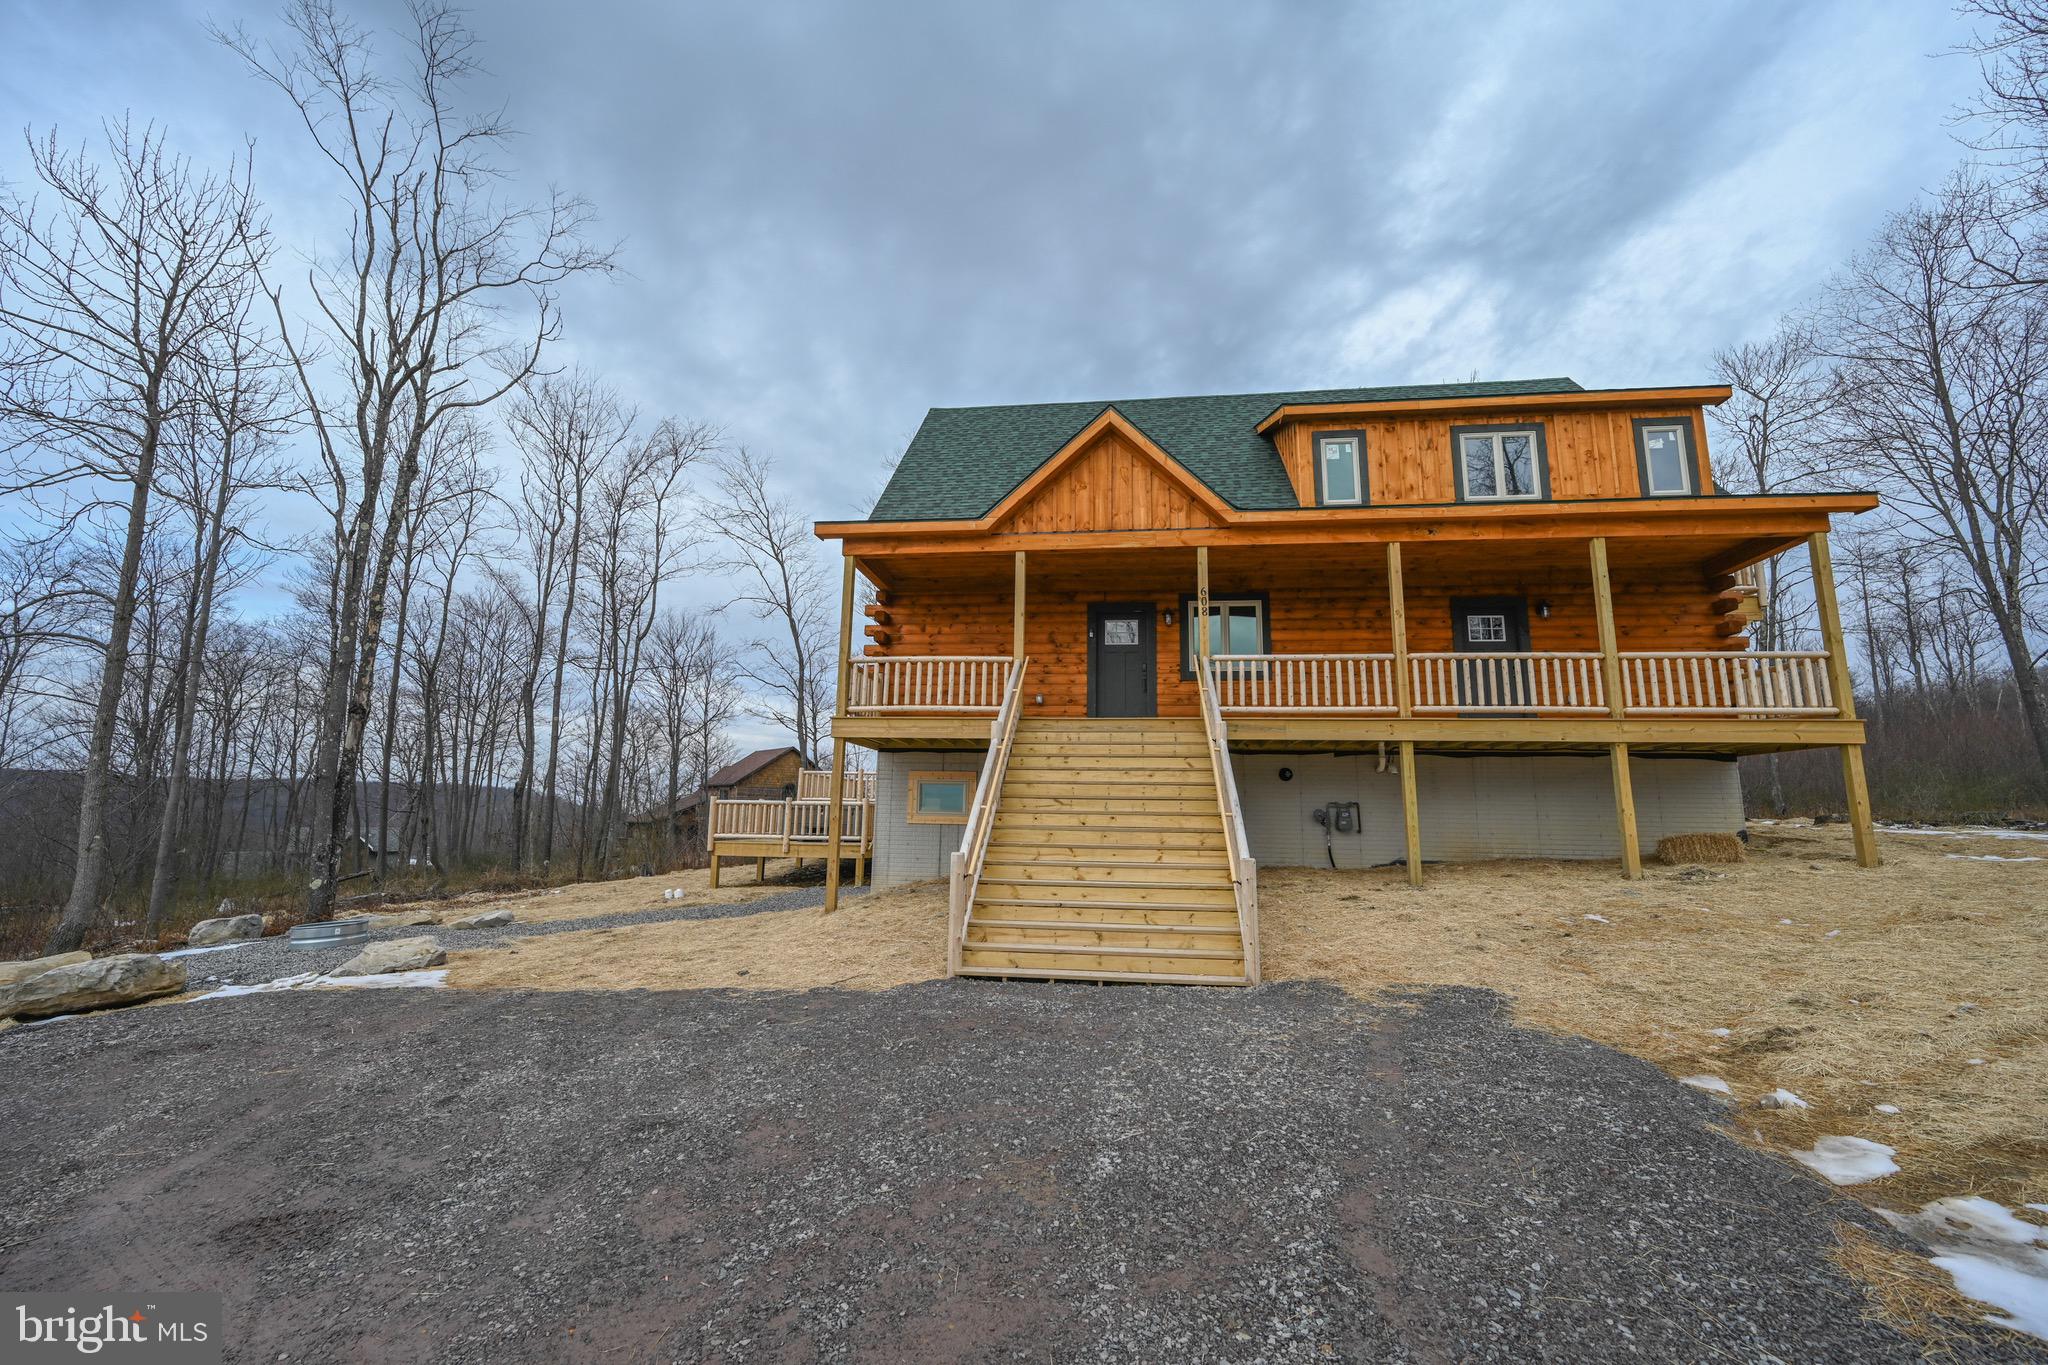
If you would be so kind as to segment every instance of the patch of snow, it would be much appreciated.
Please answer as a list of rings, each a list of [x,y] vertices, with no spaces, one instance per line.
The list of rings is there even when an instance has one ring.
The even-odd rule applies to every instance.
[[[301,989],[384,988],[438,988],[446,985],[447,968],[386,973],[379,975],[334,978],[311,972],[295,974],[260,983],[227,985],[195,998],[199,1001]]]
[[[1966,1060],[1966,1065],[1975,1066],[1986,1065],[1986,1059],[1980,1058],[1971,1058]]]
[[[1779,925],[1784,926],[1791,926],[1794,922],[1788,918],[1781,918],[1778,922]]]
[[[2029,1203],[2024,1206],[2030,1210],[2036,1211],[2044,1213],[2048,1213],[2048,1203]]]
[[[1831,938],[1839,935],[1842,931],[1838,929],[1828,931],[1825,935],[1825,937]]]
[[[1953,838],[1992,838],[2006,840],[2048,841],[2048,831],[2019,830],[1980,826],[1948,827],[1944,828],[1896,826],[1880,824],[1877,828],[1889,834]]]
[[[1996,1202],[1976,1196],[1947,1198],[1926,1205],[1915,1215],[1879,1210],[1891,1224],[1928,1245],[1935,1253],[1932,1263],[1950,1274],[1959,1292],[2004,1311],[2007,1316],[1986,1315],[1986,1322],[2048,1340],[2048,1229],[2027,1223]]]
[[[1944,855],[1947,859],[1991,862],[1996,863],[2032,863],[2047,860],[2038,855],[2015,856],[1993,855],[1974,855],[1955,853],[1948,853]]]
[[[1808,1103],[1794,1093],[1780,1087],[1758,1101],[1762,1107],[1784,1109],[1804,1109],[1810,1107]]]
[[[1898,1106],[1890,1104],[1885,1104],[1881,1103],[1874,1106],[1875,1112],[1888,1115],[1895,1115],[1901,1112]]]
[[[1826,1136],[1819,1139],[1811,1150],[1790,1153],[1794,1158],[1837,1185],[1857,1184],[1896,1173],[1900,1169],[1893,1160],[1895,1148],[1854,1136]]]
[[[1722,1027],[1709,1030],[1709,1032],[1712,1036],[1725,1038],[1731,1036],[1732,1030],[1728,1028]]]
[[[1587,921],[1604,924],[1610,923],[1604,916],[1596,914],[1587,914],[1582,917]]]
[[[191,947],[163,952],[157,955],[166,960],[196,955],[207,954],[247,946],[251,943],[261,942],[260,938],[222,944],[197,947]]]
[[[1708,1092],[1726,1095],[1731,1093],[1728,1083],[1720,1077],[1709,1075],[1697,1075],[1678,1078],[1682,1084]]]

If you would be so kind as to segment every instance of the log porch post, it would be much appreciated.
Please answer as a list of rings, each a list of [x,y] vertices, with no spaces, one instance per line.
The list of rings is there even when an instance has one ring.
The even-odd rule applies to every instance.
[[[1025,656],[1026,585],[1026,551],[1015,551],[1014,564],[1012,653],[1012,667],[1017,666]]]
[[[827,799],[826,846],[826,882],[823,909],[828,913],[837,910],[841,877],[840,847],[844,816],[843,789],[845,769],[845,742],[840,736],[841,722],[846,712],[850,678],[851,638],[855,589],[855,560],[849,555],[843,557],[843,562],[833,727],[832,755]]]
[[[1809,556],[1831,687],[1840,718],[1847,720],[1856,718],[1853,691],[1826,531],[1813,533],[1808,539]],[[1840,746],[1844,784],[1858,865],[1872,868],[1881,862],[1875,839],[1861,745]]]
[[[1205,675],[1208,669],[1211,647],[1209,620],[1210,583],[1209,576],[1209,551],[1207,546],[1197,546],[1197,590],[1195,606],[1196,622],[1187,623],[1196,630],[1199,661]]]
[[[1389,623],[1394,673],[1394,686],[1398,715],[1405,720],[1413,715],[1412,681],[1406,633],[1405,598],[1401,543],[1389,541],[1386,546],[1386,567],[1388,582]],[[1405,858],[1409,883],[1417,888],[1423,885],[1418,793],[1415,769],[1415,746],[1412,740],[1401,740],[1398,746],[1398,762],[1403,804]]]
[[[1594,589],[1603,685],[1610,717],[1617,722],[1625,718],[1626,705],[1613,610],[1612,590],[1605,537],[1595,537],[1589,541],[1589,556]],[[1619,742],[1609,745],[1611,773],[1624,873],[1626,879],[1641,879],[1642,870],[1627,743]]]

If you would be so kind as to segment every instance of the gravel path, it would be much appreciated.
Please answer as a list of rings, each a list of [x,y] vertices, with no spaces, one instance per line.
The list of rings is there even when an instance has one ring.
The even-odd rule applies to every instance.
[[[494,930],[454,930],[440,924],[377,931],[371,935],[371,942],[429,935],[450,950],[487,948],[511,939],[558,933],[685,920],[716,919],[819,906],[823,899],[823,887],[797,887],[742,901],[698,904],[679,903],[550,922],[520,923]],[[281,935],[222,948],[183,954],[174,959],[185,964],[191,989],[197,990],[229,984],[248,985],[306,972],[325,973],[361,952],[361,944],[343,948],[293,949]],[[445,912],[449,918],[494,907],[466,907]],[[842,898],[865,894],[868,888],[842,887]],[[507,905],[516,915],[525,901]],[[545,904],[545,897],[536,897],[532,903]]]
[[[309,991],[119,1012],[0,1035],[0,1284],[25,1291],[99,1285],[226,1291],[230,1360],[523,1361],[564,1360],[1918,1360],[1914,1344],[1865,1319],[1862,1295],[1826,1259],[1838,1219],[1889,1237],[1862,1209],[1793,1168],[1711,1131],[1726,1111],[1639,1061],[1587,1042],[1511,1028],[1495,996],[1448,990],[1369,1008],[1326,986],[1276,985],[1249,991],[937,982],[880,993]],[[1987,1332],[1961,1359],[2030,1359]]]

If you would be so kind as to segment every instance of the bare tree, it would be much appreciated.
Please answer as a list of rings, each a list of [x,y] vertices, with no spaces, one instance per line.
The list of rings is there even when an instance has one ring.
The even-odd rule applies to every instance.
[[[747,606],[756,618],[771,623],[771,637],[756,643],[743,664],[744,675],[766,692],[760,700],[763,718],[791,729],[806,764],[813,762],[821,738],[832,685],[836,635],[830,615],[830,593],[811,526],[773,482],[773,461],[742,449],[720,462],[711,526],[728,547],[716,565],[740,580],[733,604]]]
[[[42,491],[84,489],[89,508],[100,505],[95,488],[126,489],[125,525],[81,781],[75,871],[65,909],[46,946],[51,953],[77,949],[99,912],[107,863],[106,802],[158,454],[185,391],[173,379],[178,366],[203,364],[203,347],[232,308],[226,300],[264,249],[264,232],[249,185],[248,163],[215,176],[168,152],[160,132],[120,124],[107,128],[103,160],[61,147],[53,134],[28,144],[35,177],[52,203],[15,193],[0,202],[0,420],[7,425],[13,485]],[[33,464],[17,458],[26,447],[36,452]]]
[[[237,499],[253,489],[277,482],[267,451],[280,429],[285,399],[266,339],[251,317],[254,279],[250,276],[193,373],[179,380],[192,383],[194,402],[165,465],[166,493],[191,521],[188,602],[182,619],[172,686],[173,717],[170,765],[152,870],[144,930],[153,935],[161,930],[178,882],[201,661],[205,658],[222,567],[240,527],[234,519]]]
[[[539,847],[540,862],[551,862],[557,817],[558,770],[569,640],[581,577],[587,505],[598,472],[630,435],[633,417],[611,389],[578,372],[566,376],[541,378],[527,385],[509,410],[509,427],[521,454],[520,496],[514,519],[527,557],[526,571],[532,582],[531,611],[522,609],[532,633],[522,691],[522,763],[514,785],[515,865],[525,867],[529,845],[529,801],[537,764],[538,683],[545,660],[553,659]],[[550,615],[557,593],[561,600],[558,614]]]
[[[2035,291],[1992,287],[1981,264],[1982,201],[1977,187],[1959,179],[1936,200],[1891,217],[1877,239],[1832,289],[1828,309],[1829,346],[1836,356],[1836,447],[1850,463],[1884,481],[1890,511],[1920,538],[1965,566],[2001,640],[2040,768],[2048,773],[2048,717],[2029,635],[2048,467],[2038,456],[2048,431],[2048,302]]]
[[[1713,356],[1714,378],[1731,389],[1730,399],[1710,411],[1715,423],[1733,443],[1723,442],[1714,482],[1725,491],[1765,494],[1781,491],[1806,475],[1829,409],[1829,372],[1809,326],[1788,319],[1768,340],[1723,349]],[[1761,564],[1762,617],[1752,628],[1753,642],[1761,649],[1784,649],[1795,609],[1792,591],[1801,557],[1771,556]],[[1771,809],[1781,816],[1787,808],[1777,754],[1765,758]]]
[[[513,132],[500,116],[463,114],[459,87],[475,71],[474,38],[454,7],[436,0],[411,7],[410,73],[402,79],[381,75],[371,38],[324,0],[298,0],[283,15],[292,40],[288,49],[261,46],[243,30],[217,35],[290,102],[318,153],[346,187],[349,216],[341,254],[308,270],[302,292],[310,317],[294,328],[280,287],[270,291],[311,422],[337,527],[333,641],[321,712],[307,916],[315,921],[330,916],[381,644],[390,569],[415,494],[423,448],[433,428],[456,412],[486,406],[532,375],[559,325],[552,289],[574,274],[610,269],[610,254],[583,243],[589,213],[581,201],[555,194],[539,205],[506,207],[497,196],[506,174],[498,159]],[[519,343],[505,340],[515,312],[529,324]]]
[[[641,676],[645,645],[659,618],[661,588],[675,576],[694,541],[691,524],[677,498],[683,478],[711,446],[716,434],[709,428],[667,420],[645,438],[626,447],[599,474],[591,532],[597,630],[596,671],[603,680],[602,694],[608,702],[607,733],[601,742],[607,754],[596,828],[596,863],[600,869],[608,867],[617,823],[621,815],[622,769],[632,696]]]

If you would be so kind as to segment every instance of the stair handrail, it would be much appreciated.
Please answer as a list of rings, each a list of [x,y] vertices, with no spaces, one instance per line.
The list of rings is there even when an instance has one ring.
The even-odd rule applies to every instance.
[[[1223,819],[1226,853],[1230,864],[1247,981],[1254,986],[1261,981],[1256,864],[1249,854],[1249,845],[1227,742],[1227,733],[1209,667],[1196,669],[1202,718]]]
[[[1020,713],[1024,676],[1030,662],[1028,658],[1013,659],[1003,701],[991,726],[991,743],[976,785],[975,797],[962,833],[961,848],[950,856],[948,976],[959,974],[971,910],[982,870]]]

